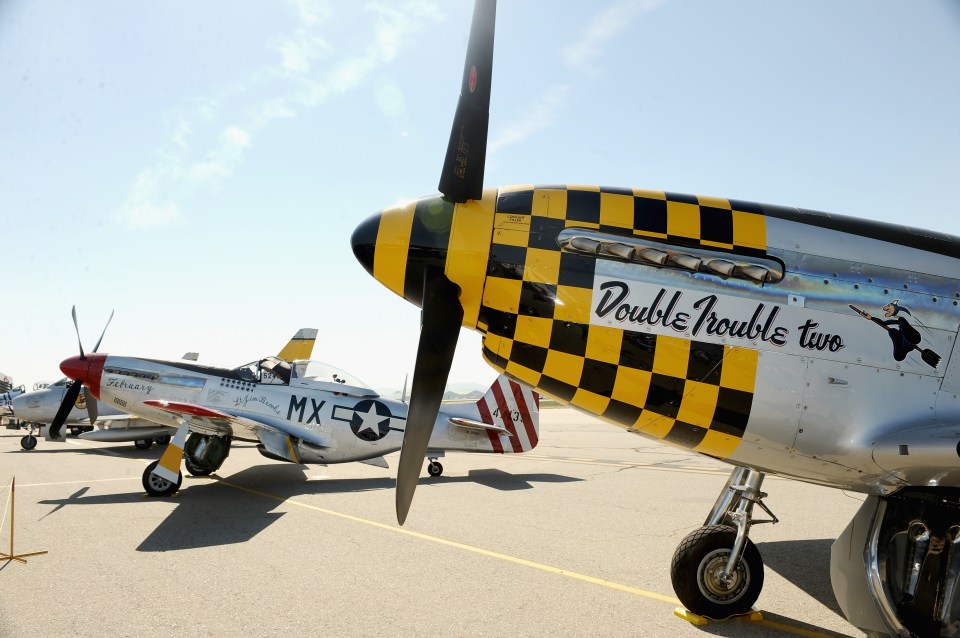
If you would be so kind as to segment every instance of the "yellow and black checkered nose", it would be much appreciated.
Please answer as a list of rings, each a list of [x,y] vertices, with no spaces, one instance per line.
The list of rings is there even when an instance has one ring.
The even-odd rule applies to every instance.
[[[483,200],[456,204],[439,196],[427,197],[381,211],[361,223],[354,232],[351,240],[354,254],[366,270],[390,290],[418,306],[422,306],[424,272],[427,267],[442,268],[445,275],[461,289],[459,300],[464,310],[463,326],[475,328],[490,249],[496,190],[486,191]]]

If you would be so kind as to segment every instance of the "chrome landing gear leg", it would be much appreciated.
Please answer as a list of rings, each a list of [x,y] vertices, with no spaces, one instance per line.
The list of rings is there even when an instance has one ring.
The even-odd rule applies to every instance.
[[[702,527],[687,536],[676,549],[671,566],[671,577],[675,591],[683,604],[695,614],[717,618],[723,618],[748,612],[760,593],[763,581],[763,563],[755,546],[748,538],[750,525],[762,523],[775,523],[779,521],[761,501],[767,495],[759,490],[765,474],[745,468],[735,468]],[[762,520],[754,520],[752,514],[755,505],[759,505],[770,518]]]

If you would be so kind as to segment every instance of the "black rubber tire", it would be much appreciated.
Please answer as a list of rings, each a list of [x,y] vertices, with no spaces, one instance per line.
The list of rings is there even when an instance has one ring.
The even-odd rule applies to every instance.
[[[37,444],[37,438],[32,435],[26,435],[21,438],[20,442],[22,449],[27,450],[31,450],[35,448]]]
[[[70,435],[77,437],[81,431],[80,428],[74,427],[70,427],[69,430]]]
[[[671,579],[675,593],[687,609],[696,614],[716,619],[722,619],[749,612],[761,592],[764,578],[762,559],[755,545],[747,538],[742,557],[733,575],[734,581],[729,587],[714,577],[723,571],[736,538],[736,532],[731,526],[713,525],[699,528],[684,538],[674,553],[671,565]]]
[[[137,440],[134,442],[136,449],[146,450],[151,448],[153,443],[152,439],[145,439],[141,440]]]
[[[194,464],[188,456],[184,456],[184,465],[187,471],[194,477],[204,477],[213,473],[214,469],[204,469]]]
[[[142,477],[142,484],[148,496],[155,497],[159,497],[170,496],[178,491],[182,483],[182,472],[178,473],[176,484],[154,475],[152,473],[154,469],[159,463],[159,461],[154,461],[148,465]]]
[[[162,435],[154,438],[154,440],[157,445],[164,446],[168,445],[171,439],[171,435]]]
[[[438,462],[430,462],[427,467],[428,473],[431,477],[437,477],[442,475],[443,470],[443,466]]]

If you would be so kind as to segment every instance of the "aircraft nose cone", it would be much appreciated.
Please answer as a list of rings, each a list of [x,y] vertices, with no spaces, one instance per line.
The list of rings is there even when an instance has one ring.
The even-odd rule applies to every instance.
[[[100,382],[107,354],[103,353],[92,353],[83,358],[77,356],[71,357],[61,362],[60,367],[63,374],[72,380],[78,380],[88,387],[96,398],[100,399]]]
[[[79,380],[83,381],[83,377],[88,367],[88,360],[79,356],[75,356],[64,360],[60,365],[61,372],[67,377],[73,380]]]
[[[374,258],[377,238],[379,230],[381,218],[381,214],[377,213],[368,218],[359,225],[354,231],[351,238],[352,249],[356,258],[368,273],[374,275]]]

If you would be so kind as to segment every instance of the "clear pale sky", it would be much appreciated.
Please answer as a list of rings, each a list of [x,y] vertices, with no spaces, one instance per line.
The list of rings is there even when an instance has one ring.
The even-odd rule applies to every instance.
[[[165,358],[199,350],[202,362],[232,366],[276,352],[300,326],[320,329],[314,357],[343,367],[376,387],[399,387],[415,361],[420,311],[377,284],[356,262],[349,247],[350,232],[365,217],[400,200],[434,193],[457,97],[472,6],[470,0],[235,2],[91,0],[87,2],[6,0],[0,8],[0,370],[24,384],[59,378],[58,362],[78,351],[69,310],[76,303],[85,347],[91,349],[111,309],[117,310],[100,351]],[[587,2],[499,1],[486,186],[526,183],[589,183],[705,194],[814,209],[960,233],[960,3],[949,0],[810,0],[799,2],[684,0],[622,0]],[[480,336],[463,331],[450,381],[486,384],[496,375],[480,358]]]

